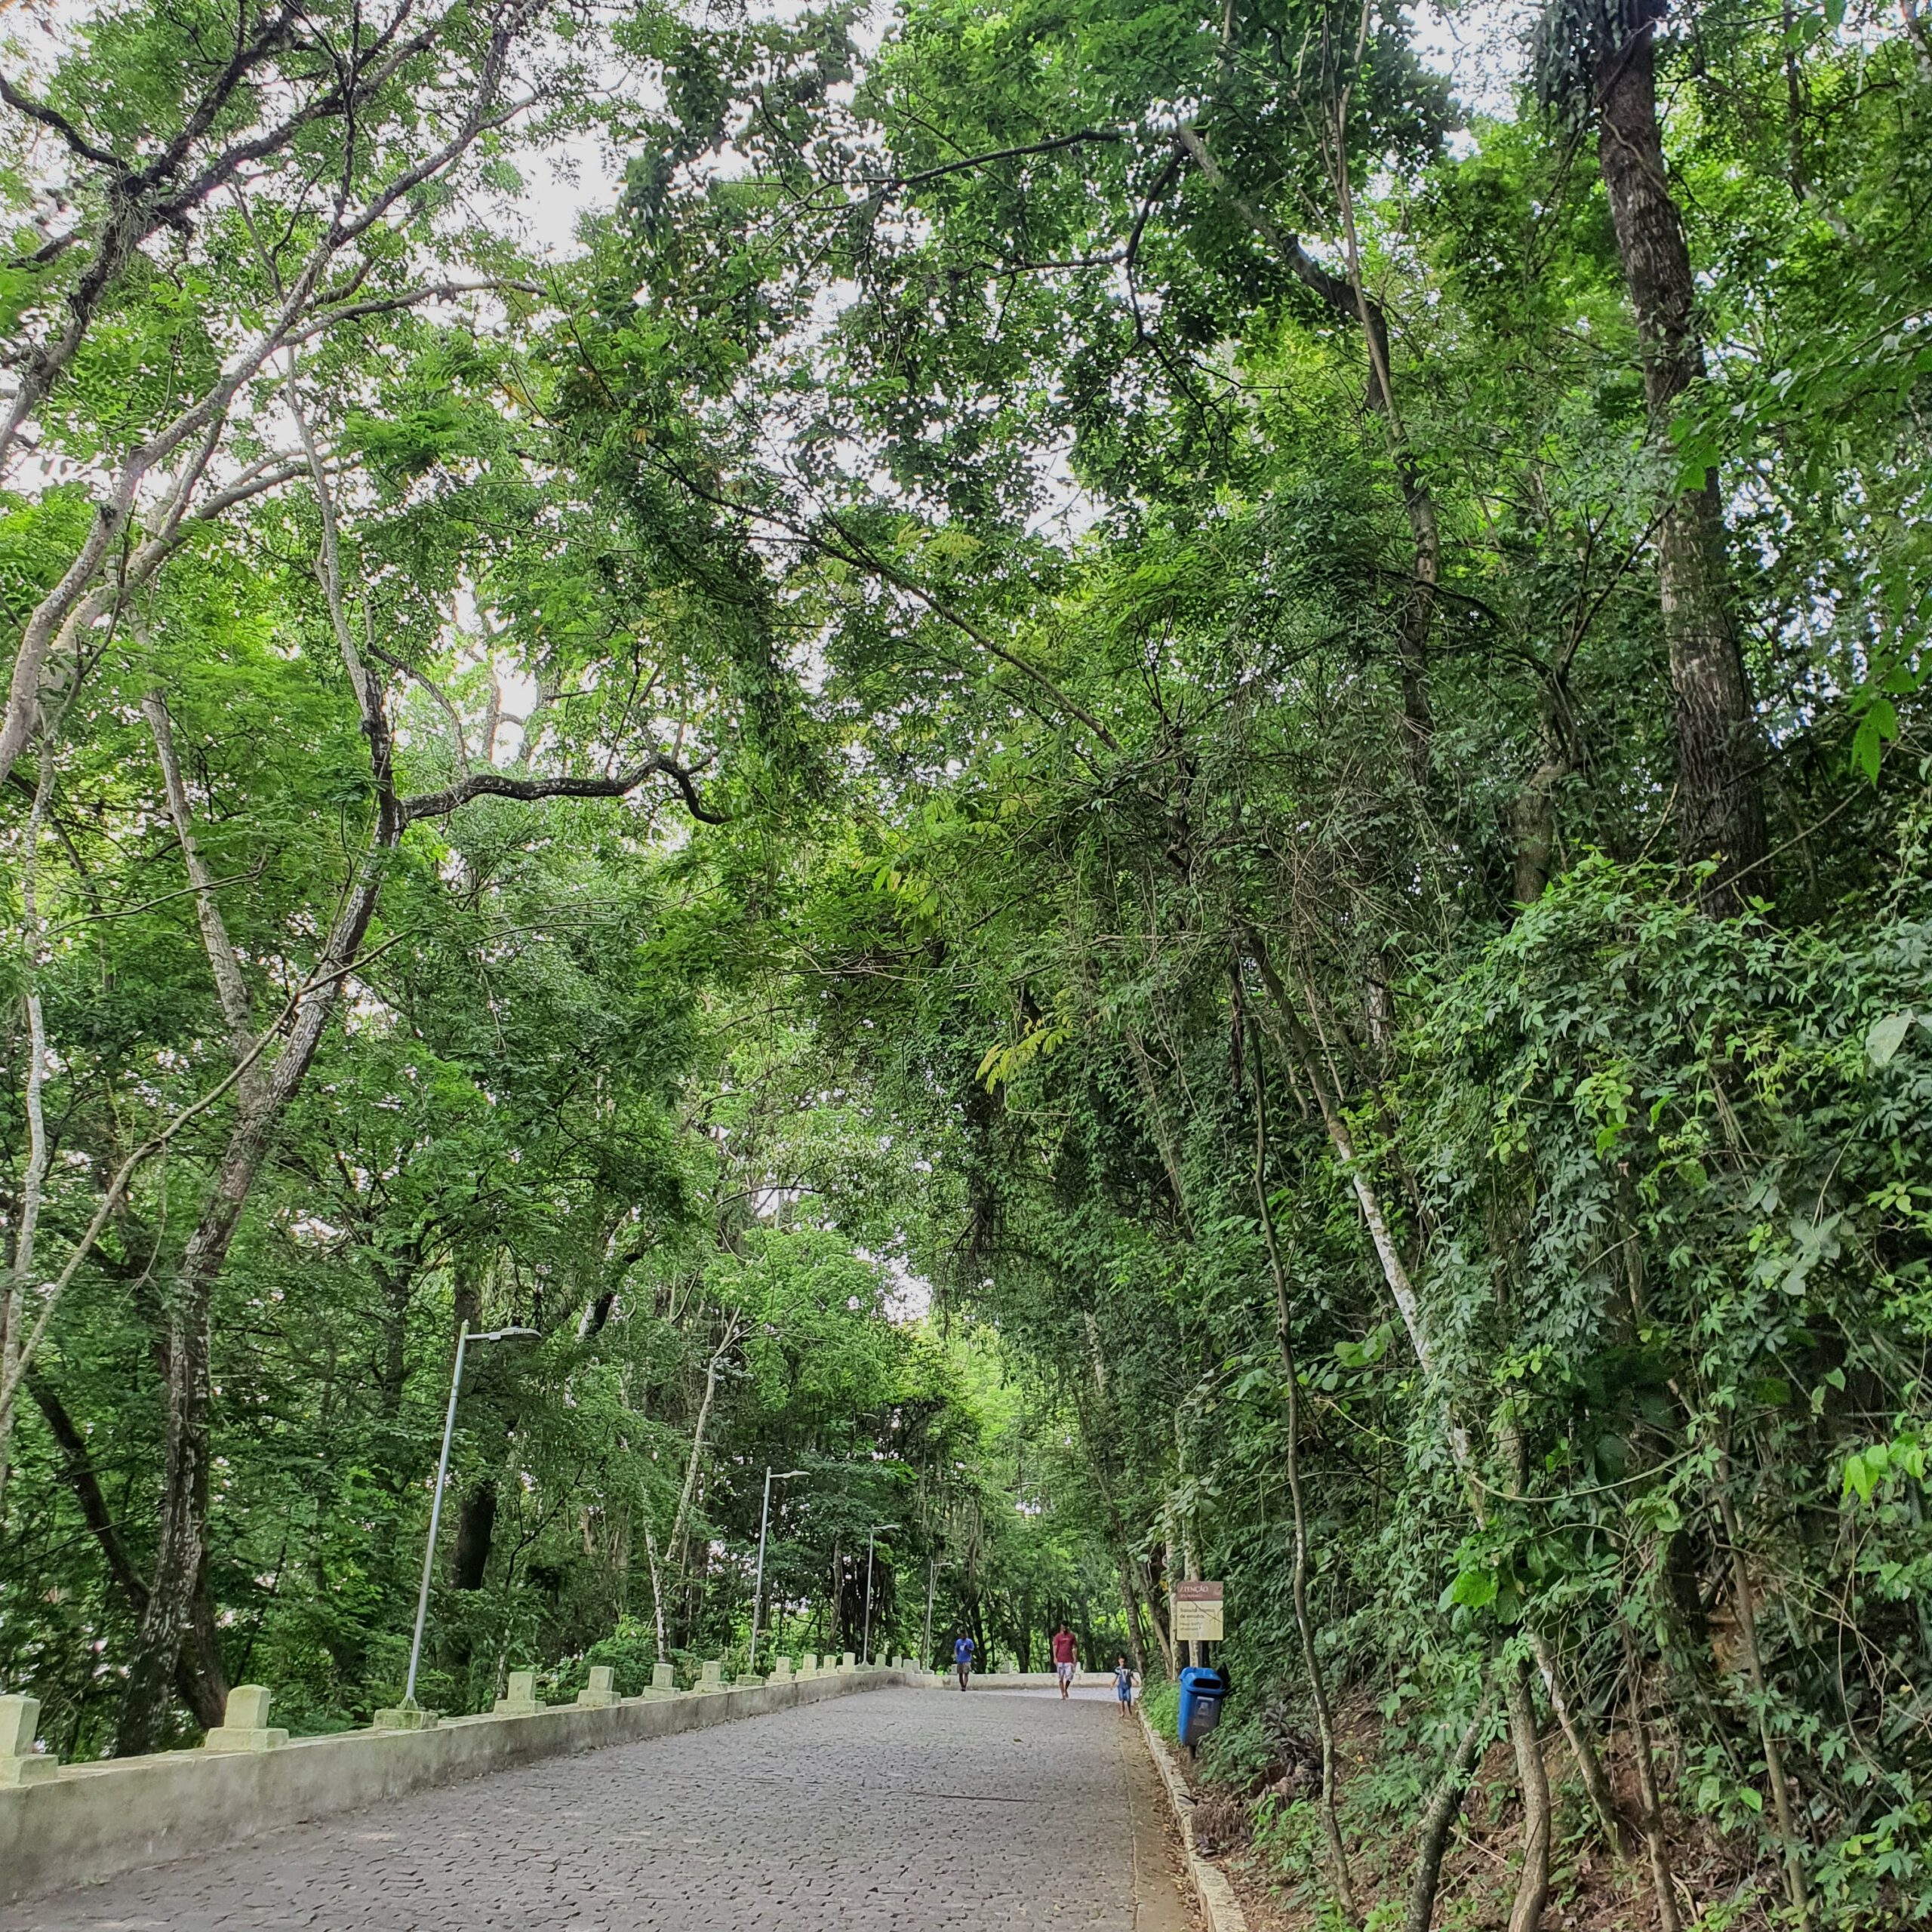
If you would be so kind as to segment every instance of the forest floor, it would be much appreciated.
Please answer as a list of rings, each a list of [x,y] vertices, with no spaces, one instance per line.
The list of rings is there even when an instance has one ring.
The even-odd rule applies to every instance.
[[[1246,1792],[1202,1780],[1196,1847],[1226,1872],[1241,1900],[1251,1932],[1311,1932],[1324,1924],[1325,1881],[1313,1876],[1313,1821],[1303,1809],[1303,1832],[1263,1812],[1257,1829],[1254,1802],[1272,1781],[1254,1780]],[[1610,1852],[1587,1819],[1583,1796],[1558,1738],[1546,1741],[1545,1754],[1555,1809],[1555,1840],[1543,1932],[1638,1932],[1657,1923],[1647,1863],[1634,1834],[1626,1857]],[[1513,1758],[1506,1744],[1497,1742],[1478,1766],[1444,1864],[1435,1921],[1440,1932],[1485,1932],[1507,1925],[1518,1865],[1522,1819]],[[1369,1712],[1349,1712],[1340,1729],[1345,1770],[1340,1801],[1353,1873],[1364,1911],[1405,1903],[1414,1853],[1414,1838],[1385,1814],[1371,1824],[1364,1792],[1376,1777],[1380,1727]],[[1668,1830],[1680,1915],[1686,1927],[1698,1924],[1704,1912],[1728,1932],[1760,1932],[1767,1924],[1756,1875],[1693,1822],[1673,1817]],[[1634,1776],[1613,1732],[1605,1749],[1620,1807],[1628,1818],[1637,1812]]]

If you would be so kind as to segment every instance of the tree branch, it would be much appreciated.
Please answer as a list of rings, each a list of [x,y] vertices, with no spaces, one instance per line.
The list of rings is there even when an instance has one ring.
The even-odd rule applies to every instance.
[[[1128,138],[1124,132],[1116,130],[1088,129],[1038,142],[983,152],[903,175],[872,177],[863,176],[846,177],[844,184],[873,189],[905,187],[1004,160],[1025,158],[1089,143],[1118,143]]]
[[[66,116],[54,108],[22,94],[4,75],[0,75],[0,99],[22,114],[55,131],[76,155],[98,165],[127,173],[126,165],[112,152],[94,146]]]
[[[86,1525],[97,1541],[111,1577],[137,1619],[145,1612],[149,1597],[148,1585],[138,1573],[122,1539],[94,1470],[87,1441],[42,1375],[30,1371],[23,1380],[61,1454],[69,1483]]]
[[[543,779],[518,779],[493,771],[476,772],[442,789],[402,799],[399,808],[405,823],[447,815],[478,796],[491,795],[531,801],[551,798],[611,798],[626,796],[654,774],[669,777],[676,785],[691,816],[709,824],[729,823],[729,815],[707,808],[697,789],[691,770],[665,755],[654,753],[629,772],[602,777],[569,777]]]
[[[164,695],[157,688],[145,695],[142,705],[156,749],[168,809],[182,851],[186,872],[195,897],[197,918],[223,1014],[229,1028],[232,1051],[238,1061],[246,1057],[253,1042],[251,1005],[247,984],[214,896],[215,884],[196,844],[189,802],[172,736],[171,721]],[[245,1105],[248,1097],[245,1083],[242,1093]]]

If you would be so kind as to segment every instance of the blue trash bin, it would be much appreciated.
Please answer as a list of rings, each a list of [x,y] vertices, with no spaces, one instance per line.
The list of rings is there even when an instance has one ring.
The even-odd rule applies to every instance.
[[[1222,1672],[1211,1667],[1192,1666],[1184,1668],[1179,1675],[1178,1741],[1191,1752],[1217,1726],[1228,1687]]]

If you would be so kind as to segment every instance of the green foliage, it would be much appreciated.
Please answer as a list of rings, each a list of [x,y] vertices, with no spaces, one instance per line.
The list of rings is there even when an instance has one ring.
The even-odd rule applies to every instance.
[[[1312,1913],[1334,1913],[1312,1665],[1341,1742],[1338,1826],[1368,1923],[1401,1909],[1415,1825],[1466,1733],[1487,1750],[1502,1673],[1524,1669],[1556,1773],[1558,1905],[1644,1918],[1638,1863],[1606,1858],[1571,1757],[1593,1737],[1636,1790],[1640,1712],[1663,1786],[1664,1835],[1704,1924],[1909,1923],[1927,1909],[1926,1346],[1932,1322],[1926,46],[1915,19],[1556,7],[1523,75],[1519,112],[1459,125],[1395,11],[906,1],[873,38],[851,10],[546,24],[514,58],[535,104],[431,170],[213,420],[205,478],[262,485],[167,528],[177,442],[143,470],[113,545],[88,561],[109,487],[278,312],[346,197],[432,158],[491,32],[488,10],[428,16],[351,139],[330,110],[269,143],[258,178],[115,253],[115,158],[172,131],[205,171],[271,104],[325,86],[326,7],[203,122],[194,49],[232,32],[219,7],[91,14],[46,69],[44,94],[82,142],[49,174],[14,126],[0,318],[17,370],[45,368],[0,520],[0,613],[17,648],[73,571],[98,598],[48,646],[3,829],[8,1361],[48,1316],[5,1442],[0,1672],[43,1699],[65,1752],[109,1749],[155,1653],[145,1613],[191,1377],[206,1347],[210,1472],[168,1737],[186,1741],[217,1678],[262,1679],[303,1730],[358,1722],[400,1694],[456,1328],[531,1326],[469,1358],[432,1566],[425,1702],[487,1705],[506,1670],[565,1695],[771,1651],[934,1648],[1039,1661],[1063,1617],[1089,1663],[1137,1651],[1170,1727],[1168,1586],[1183,1574],[1226,1583],[1235,1695],[1206,1760],[1255,1812],[1258,1852]],[[1681,859],[1682,666],[1658,571],[1660,533],[1713,476],[1773,857],[1731,917]],[[1638,28],[1657,31],[1669,184],[1695,267],[1703,375],[1668,433],[1580,115]],[[535,167],[593,134],[626,161],[623,189],[541,254],[515,238]],[[1457,1909],[1500,1919],[1519,1850],[1502,1752],[1470,1798]],[[295,1074],[254,1134],[238,1033]],[[299,1067],[299,1010],[325,980],[335,1002]],[[166,795],[155,712],[173,740],[187,822]]]

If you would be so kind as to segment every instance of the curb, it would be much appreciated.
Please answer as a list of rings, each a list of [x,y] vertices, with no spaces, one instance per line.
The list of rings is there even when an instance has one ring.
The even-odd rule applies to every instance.
[[[1137,1700],[1135,1711],[1144,1740],[1168,1797],[1185,1850],[1189,1876],[1208,1932],[1249,1932],[1244,1912],[1226,1875],[1196,1850],[1192,1814],[1196,1800],[1164,1743],[1155,1734]]]

